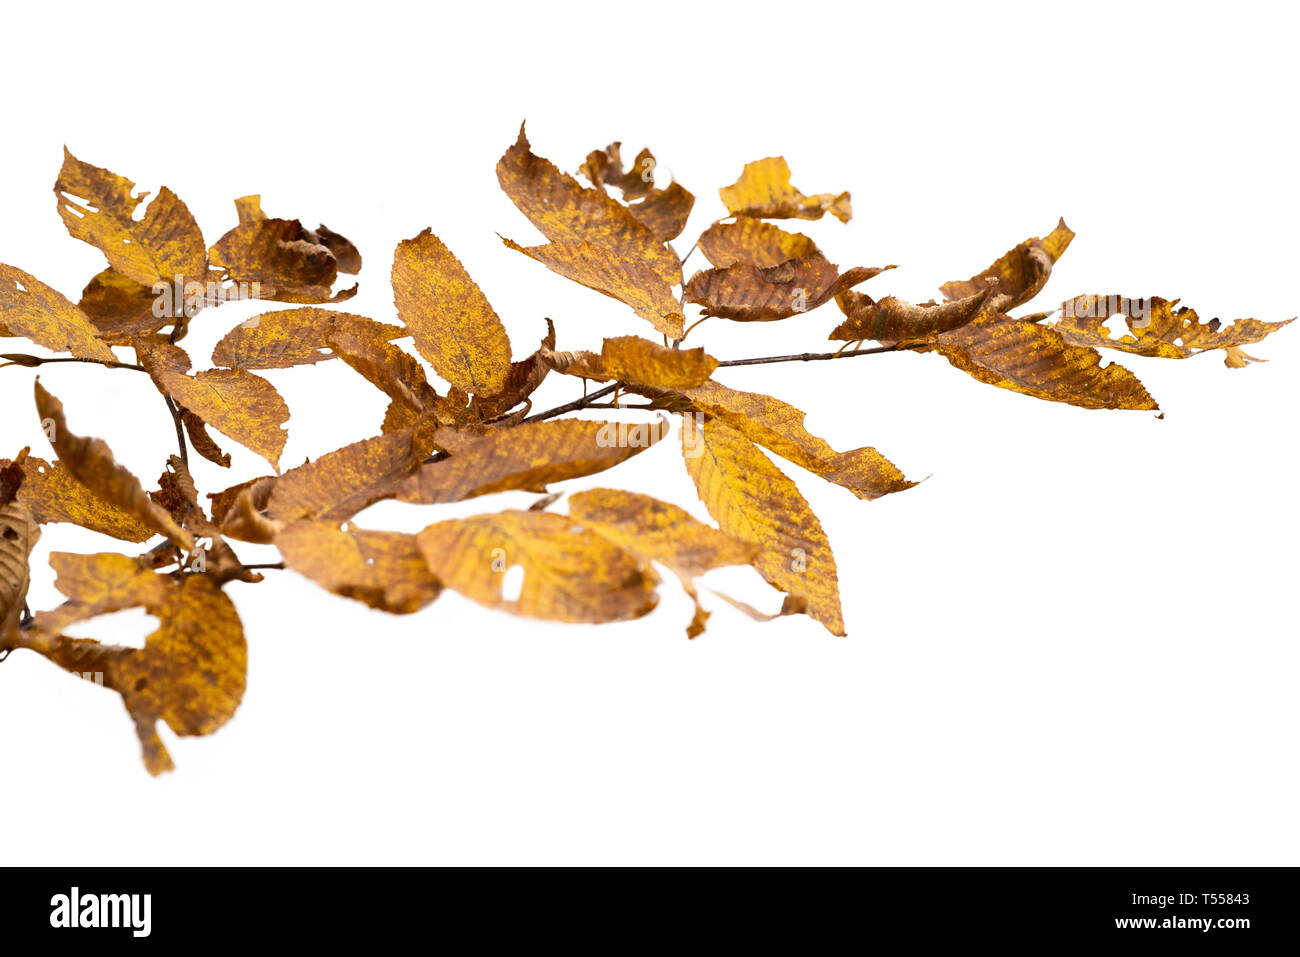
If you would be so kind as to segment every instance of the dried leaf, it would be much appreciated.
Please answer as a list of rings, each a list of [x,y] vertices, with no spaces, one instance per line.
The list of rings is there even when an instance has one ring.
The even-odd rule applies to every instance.
[[[624,171],[620,152],[621,144],[614,142],[604,150],[591,152],[579,172],[596,186],[613,186],[621,191],[630,211],[661,243],[677,238],[684,228],[694,204],[694,196],[674,181],[662,189],[654,185],[653,173],[657,164],[649,149],[643,149],[637,156],[630,170]]]
[[[61,463],[52,464],[40,458],[28,456],[22,464],[24,478],[17,498],[29,508],[36,521],[41,524],[61,522],[70,523],[126,541],[136,543],[144,542],[155,534],[154,530],[132,514],[99,497],[71,476]]]
[[[761,220],[742,216],[731,222],[716,222],[699,237],[699,248],[714,267],[723,268],[739,263],[747,263],[761,269],[770,268],[792,259],[818,259],[824,257],[813,241],[803,234],[788,232],[774,225]]]
[[[276,535],[275,542],[288,567],[311,579],[333,593],[360,601],[374,608],[396,614],[414,613],[434,601],[442,590],[421,554],[415,535],[340,527],[337,523],[301,521],[290,524]]]
[[[651,393],[655,390],[679,390],[695,388],[706,382],[718,366],[717,360],[706,354],[702,348],[688,349],[673,349],[636,336],[624,336],[604,340],[601,353],[550,353],[546,358],[556,370],[565,374],[603,381],[616,380],[628,385],[644,387]]]
[[[838,267],[822,258],[789,260],[773,267],[760,268],[748,263],[736,263],[728,267],[703,270],[695,274],[685,286],[685,300],[703,306],[705,315],[721,317],[739,321],[774,321],[811,311],[848,289],[882,272],[882,268],[855,267],[840,275]]]
[[[1225,354],[1224,363],[1226,367],[1233,369],[1238,369],[1243,368],[1250,364],[1264,362],[1268,361],[1251,356],[1238,347],[1230,346],[1225,349]]]
[[[171,371],[160,372],[159,381],[179,404],[220,432],[264,458],[278,471],[280,456],[289,436],[282,426],[290,417],[288,406],[273,385],[266,380],[242,369],[215,369],[202,371],[193,376]]]
[[[526,401],[541,384],[551,369],[545,358],[556,346],[555,328],[550,319],[546,319],[548,331],[537,350],[526,359],[512,363],[503,388],[496,395],[474,397],[471,408],[476,421],[491,421],[503,415],[511,409]]]
[[[1107,348],[1144,356],[1180,359],[1215,349],[1228,349],[1258,342],[1294,320],[1268,322],[1251,319],[1238,319],[1225,327],[1218,318],[1202,323],[1196,312],[1188,307],[1176,308],[1179,300],[1170,301],[1157,297],[1133,300],[1116,296],[1084,296],[1063,302],[1059,319],[1053,326],[1069,342],[1078,346]],[[1114,315],[1124,318],[1129,333],[1115,337],[1104,324]],[[1246,364],[1234,365],[1229,361],[1229,368],[1240,368]]]
[[[505,328],[485,296],[450,250],[428,229],[398,245],[392,270],[392,280],[398,315],[415,340],[416,348],[445,381],[467,393],[493,395],[503,390],[511,367],[511,347]]]
[[[834,635],[844,635],[836,568],[829,541],[816,517],[792,481],[743,435],[714,418],[698,423],[692,416],[683,417],[683,456],[702,502],[724,532],[760,547],[752,565],[774,587],[806,603],[804,612],[824,625]]]
[[[231,458],[229,454],[223,451],[207,431],[206,424],[202,418],[187,409],[181,409],[182,420],[188,437],[195,451],[205,459],[225,469],[231,466]]]
[[[380,323],[362,316],[313,307],[302,307],[263,314],[250,318],[225,335],[214,348],[212,359],[214,365],[251,370],[279,369],[318,363],[335,357],[328,349],[329,340],[337,331],[377,341],[389,341],[408,335],[407,330],[395,325]]]
[[[66,352],[80,358],[103,362],[114,362],[115,357],[110,348],[98,338],[96,326],[79,308],[59,293],[23,271],[8,265],[0,264],[0,316],[11,335],[24,337],[55,352]]]
[[[496,492],[516,490],[545,493],[549,483],[595,474],[623,462],[659,441],[666,433],[666,422],[636,423],[563,419],[526,424],[481,435],[443,431],[436,438],[439,447],[450,453],[450,458],[422,465],[417,473],[403,484],[397,496],[399,500],[417,504],[434,504],[459,501]]]
[[[437,580],[479,604],[518,615],[559,621],[599,623],[638,618],[655,608],[657,577],[644,563],[601,536],[575,526],[572,519],[546,512],[508,511],[445,521],[427,527],[418,535],[419,548]],[[517,599],[507,601],[501,591],[508,570],[517,566],[523,567],[523,582]]]
[[[29,557],[41,535],[40,529],[27,506],[20,501],[10,500],[0,505],[0,636],[4,636],[17,625],[22,615],[30,582]]]
[[[1156,410],[1159,406],[1132,372],[1117,364],[1102,367],[1098,351],[1069,344],[1061,333],[1049,326],[986,311],[970,324],[937,337],[935,348],[955,366],[982,382],[1043,399],[1094,409]]]
[[[876,303],[867,295],[850,291],[837,297],[838,304],[847,317],[830,335],[830,340],[853,341],[866,339],[893,342],[929,339],[936,335],[959,328],[972,321],[982,310],[996,291],[996,286],[988,286],[970,296],[941,304],[929,303],[914,305],[891,296]]]
[[[64,162],[54,188],[60,214],[71,235],[101,249],[111,266],[125,277],[146,286],[175,279],[202,280],[207,274],[207,260],[202,233],[186,205],[165,186],[140,218],[135,217],[137,207],[148,196],[147,192],[133,194],[134,183],[125,178],[78,160],[65,147]]]
[[[187,551],[193,548],[193,538],[175,523],[171,516],[151,501],[135,476],[116,462],[108,445],[100,439],[79,437],[68,430],[61,402],[42,387],[38,381],[34,385],[38,412],[60,461],[71,476],[97,496],[127,512]]]
[[[989,306],[998,312],[1005,312],[1032,299],[1043,287],[1050,276],[1052,267],[1068,247],[1075,235],[1061,219],[1055,229],[1046,237],[1029,239],[1012,248],[989,267],[969,280],[948,282],[939,288],[949,300],[960,300],[974,295],[991,285],[995,285],[997,290]]]
[[[518,140],[502,157],[497,165],[498,180],[503,190],[526,217],[553,243],[587,242],[626,262],[643,264],[671,286],[681,282],[681,267],[676,255],[625,207],[601,189],[588,189],[544,159],[532,153],[522,125]]]
[[[683,318],[678,300],[673,294],[670,285],[645,264],[627,258],[623,252],[609,249],[587,242],[555,242],[545,245],[525,248],[508,239],[503,239],[505,245],[534,259],[563,276],[626,304],[663,334],[678,339],[683,333]]]
[[[114,345],[129,345],[135,337],[152,333],[174,322],[173,316],[164,309],[154,309],[160,300],[152,287],[141,284],[110,267],[93,277],[83,290],[78,307],[92,322],[99,336],[104,342]]]
[[[225,234],[208,252],[212,265],[223,268],[225,278],[234,283],[258,284],[257,298],[296,303],[339,302],[356,295],[356,286],[332,295],[332,287],[339,273],[339,265],[332,250],[295,220],[279,219],[262,219],[239,225]]]
[[[767,395],[734,390],[715,382],[710,382],[682,393],[696,409],[723,422],[749,439],[829,481],[846,488],[859,498],[870,500],[914,486],[895,465],[873,448],[865,447],[843,453],[836,452],[826,441],[808,432],[803,425],[806,414],[793,406]]]
[[[746,164],[738,181],[730,186],[720,189],[719,193],[730,214],[760,218],[793,218],[816,220],[829,212],[842,222],[848,222],[852,214],[849,193],[826,193],[806,196],[791,185],[789,167],[784,157],[769,157]]]

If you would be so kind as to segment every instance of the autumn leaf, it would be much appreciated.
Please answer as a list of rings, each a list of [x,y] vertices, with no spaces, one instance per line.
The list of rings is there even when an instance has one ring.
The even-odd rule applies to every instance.
[[[601,189],[583,187],[548,161],[532,153],[522,125],[518,140],[501,158],[497,165],[498,180],[503,190],[540,232],[553,243],[586,242],[626,261],[645,265],[671,286],[681,282],[681,267],[676,255],[624,206]]]
[[[78,357],[100,362],[114,362],[115,357],[108,345],[98,338],[96,327],[89,317],[61,294],[23,271],[8,265],[0,264],[0,316],[10,335],[26,337],[37,344],[56,352],[66,352]]]
[[[176,321],[168,310],[154,308],[160,299],[151,286],[143,285],[110,267],[93,277],[83,290],[78,307],[93,324],[100,339],[111,345],[129,345],[135,337],[155,332]]]
[[[242,222],[219,239],[208,252],[212,265],[223,270],[224,279],[236,283],[258,284],[257,298],[299,303],[339,302],[350,298],[357,293],[357,285],[332,295],[332,288],[340,272],[345,272],[330,245],[339,246],[338,238],[327,242],[318,234],[305,229],[299,220],[260,218]],[[346,266],[360,269],[360,259],[358,255]],[[353,246],[348,255],[356,252]]]
[[[545,245],[525,248],[508,239],[503,239],[505,245],[534,259],[563,276],[626,304],[663,334],[671,338],[680,338],[683,331],[683,318],[678,300],[673,294],[670,285],[651,269],[639,262],[627,259],[623,253],[607,249],[588,242],[555,242]]]
[[[569,374],[600,380],[616,380],[629,385],[647,387],[652,390],[681,390],[695,388],[705,383],[718,366],[718,362],[701,348],[687,349],[673,349],[636,336],[605,338],[600,355],[590,354],[579,363],[557,362],[556,367]]]
[[[359,336],[346,329],[335,330],[328,343],[332,351],[347,365],[407,410],[407,419],[413,423],[432,410],[438,402],[438,397],[428,382],[423,368],[415,358],[388,342],[365,336]]]
[[[949,300],[960,300],[974,295],[991,285],[996,285],[996,291],[990,303],[991,308],[1000,312],[1005,312],[1032,299],[1046,284],[1053,266],[1068,247],[1075,235],[1061,219],[1053,231],[1044,238],[1031,238],[1012,248],[989,267],[968,280],[948,282],[939,288]]]
[[[752,565],[774,587],[805,603],[804,612],[825,626],[834,635],[844,635],[836,568],[830,545],[822,526],[794,484],[758,448],[738,432],[714,418],[698,423],[692,416],[684,416],[682,436],[684,461],[702,502],[724,532],[760,548]]]
[[[1102,297],[1086,295],[1063,302],[1060,317],[1053,327],[1070,343],[1078,346],[1107,348],[1144,356],[1181,359],[1216,349],[1238,350],[1224,360],[1231,369],[1245,366],[1239,347],[1258,342],[1294,320],[1268,322],[1251,319],[1238,319],[1225,327],[1218,318],[1202,323],[1195,311],[1187,307],[1177,307],[1178,300],[1171,301],[1156,297],[1145,299],[1128,299],[1115,295]],[[1114,316],[1123,317],[1128,333],[1114,336],[1104,324]]]
[[[1094,349],[1072,345],[1053,327],[1026,320],[1013,319],[995,312],[986,312],[966,326],[938,336],[934,347],[958,368],[982,382],[1043,399],[1093,409],[1158,410],[1157,404],[1134,374],[1117,363],[1102,367],[1100,354]]]
[[[434,504],[459,501],[496,492],[515,490],[545,492],[549,483],[595,474],[627,460],[659,441],[666,433],[666,422],[634,423],[567,419],[530,423],[481,435],[443,431],[436,436],[437,445],[451,456],[425,465],[401,486],[397,499],[414,504]]]
[[[684,390],[683,394],[696,409],[723,422],[749,439],[829,481],[846,488],[859,498],[870,500],[914,486],[893,463],[873,448],[866,447],[843,453],[836,452],[825,440],[810,433],[803,426],[805,412],[770,396],[731,389],[719,383],[710,381],[694,389]]]
[[[660,562],[676,575],[695,606],[695,613],[687,629],[688,637],[694,638],[703,632],[709,614],[701,607],[694,579],[712,569],[732,565],[750,564],[758,555],[758,547],[701,523],[683,509],[649,496],[612,489],[596,489],[575,494],[569,498],[569,515],[579,524],[646,560]]]
[[[474,395],[471,405],[472,412],[477,421],[492,421],[524,402],[531,404],[530,397],[545,379],[551,368],[545,357],[555,349],[556,335],[554,324],[546,318],[548,332],[542,339],[538,349],[526,359],[512,363],[504,386],[494,395]]]
[[[170,515],[151,501],[135,476],[116,462],[108,445],[98,438],[83,438],[72,433],[67,426],[61,402],[42,387],[38,381],[34,386],[38,413],[61,463],[72,477],[97,496],[125,511],[187,551],[193,548],[193,538],[177,525]]]
[[[390,341],[409,334],[400,327],[352,314],[308,306],[266,313],[250,318],[225,335],[217,344],[212,355],[213,365],[250,370],[280,369],[311,364],[335,358],[329,350],[329,339],[339,331],[377,341]]]
[[[165,186],[139,218],[135,212],[148,193],[133,194],[134,182],[79,160],[64,148],[64,162],[54,187],[59,211],[70,234],[101,249],[111,266],[124,277],[146,286],[175,279],[202,280],[207,274],[207,258],[202,233],[186,205]]]
[[[699,237],[699,248],[714,267],[723,268],[739,263],[747,263],[759,269],[771,268],[793,259],[816,259],[825,258],[813,241],[803,234],[788,232],[772,224],[742,215],[731,222],[716,222]]]
[[[271,383],[250,372],[240,369],[212,369],[198,372],[193,376],[173,371],[163,371],[158,378],[169,394],[186,409],[220,432],[264,458],[278,471],[280,456],[289,436],[282,426],[290,417],[288,406]]]
[[[557,621],[599,623],[638,618],[655,608],[657,577],[645,563],[601,536],[576,526],[570,518],[546,512],[507,511],[444,521],[429,526],[418,534],[418,546],[434,576],[449,588],[482,605],[519,615]],[[508,569],[522,567],[523,579],[517,599],[507,600],[502,593]]]
[[[882,272],[882,268],[855,267],[841,274],[837,266],[819,258],[788,260],[776,266],[761,268],[742,262],[727,267],[704,270],[695,274],[685,287],[685,300],[703,306],[704,314],[740,321],[774,321],[811,311],[848,289]]]
[[[450,250],[428,229],[398,245],[392,270],[392,281],[398,316],[414,338],[416,348],[442,378],[465,393],[493,395],[504,389],[511,367],[511,347],[505,328],[485,296]]]
[[[837,302],[847,318],[830,333],[830,340],[855,341],[866,339],[891,342],[921,340],[962,327],[979,315],[996,291],[996,286],[991,285],[965,298],[938,304],[932,302],[915,305],[890,296],[877,303],[865,294],[849,291],[837,296]]]
[[[40,524],[69,523],[122,540],[135,543],[144,542],[155,534],[155,530],[130,512],[103,499],[72,477],[59,461],[52,464],[41,458],[29,456],[22,463],[23,481],[17,498],[29,508],[35,520]]]
[[[6,476],[6,488],[0,496],[0,638],[18,625],[23,612],[30,583],[29,557],[41,535],[40,528],[26,505],[14,498],[22,479],[21,463],[16,463],[9,467],[13,477]]]
[[[421,554],[415,535],[392,532],[370,531],[323,521],[301,521],[290,524],[276,535],[274,542],[288,567],[311,579],[333,593],[363,602],[371,607],[396,614],[411,614],[430,604],[443,590]]]
[[[655,186],[653,174],[657,163],[650,151],[644,148],[636,157],[631,169],[624,171],[621,156],[621,144],[615,141],[604,150],[591,152],[578,171],[597,187],[610,186],[620,190],[631,214],[651,231],[657,240],[666,242],[676,238],[684,228],[694,204],[694,196],[674,181],[665,189]]]
[[[738,181],[719,190],[722,200],[731,215],[764,218],[817,220],[829,212],[842,222],[848,222],[852,214],[849,193],[826,193],[806,196],[792,186],[789,166],[783,157],[769,157],[746,164]]]

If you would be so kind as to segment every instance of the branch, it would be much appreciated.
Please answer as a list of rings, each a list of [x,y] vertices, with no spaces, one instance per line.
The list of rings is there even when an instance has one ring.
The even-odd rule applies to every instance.
[[[869,355],[880,354],[911,349],[911,345],[895,344],[884,346],[824,353],[808,353],[719,361],[719,367],[729,367],[800,361],[822,361],[861,355]]]
[[[148,371],[142,366],[137,364],[121,362],[112,362],[76,357],[40,357],[21,354],[2,354],[0,358],[10,360],[0,365],[1,368],[13,365],[27,367],[36,367],[44,364],[73,362],[99,365],[111,368],[120,368],[143,372]]]
[[[183,463],[188,467],[188,453],[182,416],[179,409],[169,395],[163,394],[164,399],[174,421],[180,457]]]

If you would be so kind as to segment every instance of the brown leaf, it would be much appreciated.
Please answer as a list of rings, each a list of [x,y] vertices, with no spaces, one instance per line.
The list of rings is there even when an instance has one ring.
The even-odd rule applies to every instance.
[[[843,453],[836,452],[825,440],[808,432],[803,425],[806,414],[793,406],[767,395],[734,390],[715,382],[710,382],[682,393],[696,409],[723,422],[749,439],[829,481],[846,488],[859,498],[870,500],[914,486],[895,465],[873,448],[866,447]]]
[[[154,310],[160,298],[151,287],[138,283],[109,266],[91,280],[83,290],[78,307],[91,321],[104,342],[114,345],[129,345],[135,337],[155,332],[174,322],[174,317],[165,309]]]
[[[1012,248],[989,267],[969,280],[948,282],[939,288],[949,300],[960,300],[974,295],[990,285],[996,285],[996,292],[990,303],[991,308],[1000,312],[1005,312],[1032,299],[1043,287],[1050,276],[1052,267],[1068,247],[1075,235],[1061,219],[1055,229],[1046,237],[1029,239]]]
[[[940,304],[930,303],[915,305],[890,296],[877,303],[865,294],[849,291],[836,298],[847,318],[829,336],[830,340],[853,341],[865,339],[894,342],[926,339],[964,326],[976,317],[996,291],[996,286],[988,286],[968,297]]]
[[[214,348],[212,359],[214,365],[251,370],[278,369],[318,363],[335,357],[328,349],[329,339],[338,331],[384,343],[409,334],[399,326],[378,322],[362,316],[313,307],[303,307],[261,314],[245,321],[225,335]]]
[[[591,152],[579,172],[596,186],[612,186],[620,190],[632,215],[645,225],[658,240],[666,242],[678,236],[684,228],[694,204],[694,196],[674,181],[662,189],[654,185],[653,172],[657,164],[649,149],[643,149],[637,156],[630,170],[624,171],[620,152],[621,144],[616,141],[604,150]]]
[[[181,413],[184,426],[191,444],[196,452],[205,459],[225,469],[231,466],[231,458],[229,454],[223,451],[207,431],[206,424],[202,418],[187,409],[182,409]]]
[[[679,390],[695,388],[706,382],[718,366],[718,362],[701,348],[689,349],[673,349],[636,336],[624,336],[604,340],[601,354],[551,354],[550,359],[556,369],[566,374],[604,381],[616,380],[629,385],[658,389]]]
[[[703,306],[705,315],[722,317],[738,321],[774,321],[811,311],[848,289],[882,272],[882,268],[855,267],[840,275],[838,267],[821,258],[789,260],[773,267],[760,268],[748,263],[736,263],[728,267],[703,270],[695,274],[685,286],[685,300]]]
[[[1107,348],[1144,356],[1180,359],[1215,349],[1230,349],[1257,342],[1293,321],[1268,322],[1251,319],[1238,319],[1225,327],[1218,318],[1202,323],[1196,312],[1188,307],[1176,308],[1179,300],[1170,301],[1157,297],[1146,299],[1128,299],[1117,296],[1085,296],[1063,302],[1059,320],[1052,326],[1069,342],[1077,346]],[[1116,337],[1103,324],[1113,316],[1124,317],[1129,332]],[[1247,364],[1234,365],[1228,360],[1229,368],[1239,368]]]
[[[747,263],[761,269],[770,268],[792,259],[816,259],[825,258],[813,241],[803,234],[787,232],[776,226],[761,220],[742,216],[731,222],[715,222],[699,238],[699,248],[714,267],[723,268],[739,263]]]
[[[289,434],[281,427],[290,417],[288,406],[270,382],[242,369],[216,369],[201,371],[192,376],[172,371],[161,372],[158,379],[176,402],[220,432],[264,458],[278,471],[280,457]]]
[[[638,261],[628,259],[624,253],[586,242],[554,242],[545,245],[525,248],[508,239],[502,239],[506,246],[530,257],[563,276],[624,303],[666,336],[677,338],[683,334],[683,320],[680,305],[669,284],[647,266]]]
[[[714,418],[698,423],[693,416],[683,417],[683,456],[700,498],[723,532],[759,547],[753,566],[772,586],[805,603],[805,613],[822,623],[833,635],[844,635],[836,568],[829,541],[816,517],[792,481],[743,435]]]
[[[445,381],[467,393],[494,395],[504,388],[511,366],[511,347],[505,328],[493,308],[457,258],[428,228],[414,238],[398,243],[392,270],[392,282],[398,315],[415,340],[415,347]]]
[[[257,284],[254,297],[283,302],[306,303],[336,302],[348,299],[356,294],[356,285],[331,296],[331,290],[340,270],[333,251],[297,220],[263,219],[242,224],[227,232],[208,252],[213,266],[224,268],[224,277],[231,282]]]
[[[133,195],[134,182],[78,160],[65,147],[64,162],[54,188],[60,214],[71,235],[101,249],[111,266],[125,277],[146,286],[175,279],[202,280],[207,276],[207,261],[202,234],[189,209],[165,186],[139,219],[135,214],[138,206],[148,195],[146,191]]]
[[[418,536],[419,547],[434,576],[448,587],[484,606],[520,615],[557,621],[601,623],[642,617],[655,607],[657,575],[640,560],[601,536],[575,526],[571,518],[544,512],[507,511],[439,522],[424,529]],[[507,601],[501,593],[507,570],[519,565],[525,570],[518,599]]]
[[[793,218],[816,220],[829,212],[842,222],[848,222],[852,214],[849,193],[805,195],[791,185],[789,167],[784,157],[769,157],[746,164],[738,181],[719,190],[720,197],[731,215],[778,219]]]
[[[10,500],[0,505],[0,639],[19,623],[23,612],[30,581],[29,557],[41,534],[39,526],[28,508],[20,501]]]
[[[123,540],[136,543],[144,542],[155,534],[154,530],[132,514],[100,498],[71,476],[61,463],[52,464],[40,458],[28,456],[22,463],[23,481],[17,498],[30,509],[35,520],[41,524],[64,522],[73,524]]]
[[[548,484],[598,473],[619,464],[659,441],[666,433],[666,422],[636,423],[561,419],[526,424],[481,435],[443,430],[436,438],[438,446],[451,454],[449,458],[425,464],[403,484],[397,495],[399,500],[417,504],[434,504],[459,501],[508,489],[546,493]]]
[[[497,165],[498,180],[503,190],[526,217],[553,243],[588,242],[625,261],[645,265],[671,286],[681,282],[681,267],[676,255],[625,207],[601,189],[585,188],[550,162],[532,153],[522,125],[518,140],[501,158]]]
[[[335,522],[300,521],[290,524],[276,535],[275,542],[288,567],[311,579],[333,593],[360,601],[374,608],[396,614],[413,614],[437,598],[442,588],[431,572],[420,551],[415,535],[357,529],[350,526],[342,528]]]
[[[135,476],[116,462],[108,445],[98,438],[83,438],[72,433],[67,426],[61,402],[41,386],[38,380],[34,386],[38,413],[60,461],[72,477],[97,496],[125,511],[187,551],[193,549],[193,540],[189,533],[180,528],[169,515],[150,500]]]
[[[474,397],[471,406],[476,421],[490,421],[503,415],[511,409],[526,401],[541,384],[551,369],[545,358],[556,346],[556,335],[554,325],[550,319],[546,319],[548,331],[537,350],[526,359],[512,363],[503,388],[496,395]]]
[[[1069,344],[1061,333],[1049,326],[986,311],[970,324],[937,337],[934,347],[954,365],[982,382],[1043,399],[1094,409],[1155,410],[1159,407],[1133,373],[1115,363],[1102,368],[1098,351]]]
[[[331,350],[346,364],[393,400],[406,408],[413,422],[433,409],[439,397],[429,384],[423,368],[416,359],[391,343],[366,336],[359,336],[346,329],[335,330],[328,342]]]
[[[88,316],[58,292],[23,271],[0,263],[0,316],[11,335],[24,337],[55,352],[67,352],[77,357],[103,362],[114,362],[115,357],[108,345],[97,337],[97,329]]]

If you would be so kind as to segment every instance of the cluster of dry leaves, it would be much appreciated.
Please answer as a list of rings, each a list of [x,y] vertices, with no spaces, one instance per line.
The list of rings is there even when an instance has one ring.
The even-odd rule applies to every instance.
[[[1174,301],[1148,299],[1140,312],[1116,297],[1076,297],[1053,323],[1046,312],[1011,316],[1040,292],[1074,235],[1062,222],[1046,236],[1021,242],[971,278],[943,284],[944,301],[915,304],[854,289],[890,268],[834,266],[809,238],[767,220],[851,218],[849,193],[802,194],[781,157],[752,162],[719,194],[727,210],[697,240],[710,265],[686,279],[675,248],[695,200],[681,185],[655,183],[653,155],[643,150],[626,169],[617,144],[590,154],[580,168],[587,187],[532,151],[523,129],[496,166],[501,187],[548,242],[537,246],[505,245],[627,306],[660,336],[613,336],[592,351],[558,352],[551,321],[536,351],[516,362],[504,323],[454,254],[429,229],[397,245],[391,273],[397,324],[318,307],[356,293],[333,291],[339,275],[359,272],[362,256],[342,235],[265,215],[256,196],[237,199],[238,224],[209,248],[185,204],[166,187],[146,207],[131,181],[67,155],[54,189],[70,234],[99,248],[109,262],[74,303],[24,271],[0,264],[0,335],[26,338],[61,357],[7,353],[5,364],[32,367],[51,361],[83,361],[147,373],[174,415],[178,444],[151,490],[117,462],[105,441],[72,432],[59,399],[35,383],[35,417],[54,451],[50,461],[22,449],[0,464],[0,653],[27,648],[77,674],[93,673],[124,698],[152,774],[173,766],[155,728],[160,719],[179,735],[210,733],[234,714],[245,688],[246,636],[225,586],[263,578],[239,559],[231,541],[275,545],[289,567],[334,593],[398,615],[417,612],[448,587],[488,607],[545,619],[599,623],[640,617],[655,607],[660,565],[696,600],[688,636],[706,628],[696,578],[719,566],[750,565],[786,597],[779,614],[807,614],[836,635],[844,634],[836,567],[826,533],[793,481],[774,464],[769,451],[869,501],[915,484],[870,446],[842,453],[803,428],[804,412],[776,398],[732,389],[713,378],[719,366],[836,358],[903,350],[934,352],[983,383],[1086,408],[1154,410],[1157,404],[1128,368],[1103,362],[1098,347],[1172,359],[1222,349],[1231,368],[1251,361],[1242,350],[1286,323],[1202,321]],[[604,488],[574,494],[560,515],[550,495],[532,507],[434,522],[417,534],[360,528],[352,518],[381,499],[435,506],[511,489],[545,493],[552,483],[599,473],[658,443],[669,431],[663,415],[640,427],[562,416],[623,393],[642,397],[635,407],[680,416],[683,461],[716,528],[648,495]],[[337,359],[390,399],[374,435],[281,473],[289,408],[264,371]],[[833,302],[844,315],[829,337],[847,344],[835,352],[718,361],[700,348],[685,348],[687,307],[730,321],[778,321]],[[129,543],[152,544],[141,554],[51,554],[63,605],[33,615],[28,611],[29,557],[45,523],[69,522]],[[197,315],[251,285],[260,298],[297,305],[244,321],[222,338],[202,371],[179,344]],[[189,470],[189,451],[225,468],[231,459],[209,429],[265,458],[271,472],[201,497]],[[68,628],[101,615],[140,607],[159,625],[139,649],[68,636]],[[550,374],[604,383],[563,406],[532,414],[531,395]],[[503,595],[505,573],[518,565],[525,571],[517,598]],[[159,308],[160,288],[201,289]],[[1118,311],[1129,331],[1116,337],[1105,324]],[[768,617],[737,600],[719,596],[754,618]]]

